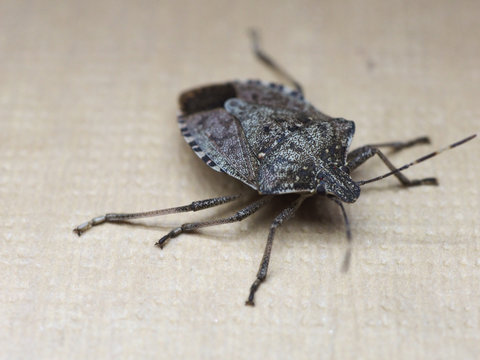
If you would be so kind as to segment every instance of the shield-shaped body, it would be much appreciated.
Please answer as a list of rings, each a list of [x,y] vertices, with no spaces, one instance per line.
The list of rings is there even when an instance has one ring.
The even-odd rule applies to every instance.
[[[235,82],[206,86],[183,93],[180,98],[181,113],[178,118],[182,133],[188,143],[199,157],[214,170],[224,172],[248,185],[262,194],[313,193],[330,194],[346,202],[354,202],[361,192],[358,185],[353,182],[345,165],[348,149],[355,130],[354,122],[343,119],[327,116],[307,102],[299,92],[289,90],[282,85],[272,84],[265,84],[259,81]]]

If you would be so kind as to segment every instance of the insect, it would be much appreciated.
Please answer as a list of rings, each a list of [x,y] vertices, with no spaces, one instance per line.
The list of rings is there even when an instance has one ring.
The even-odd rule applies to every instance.
[[[257,81],[235,81],[202,87],[184,92],[179,99],[181,113],[178,117],[181,133],[194,152],[209,166],[216,171],[223,172],[240,181],[257,191],[259,195],[257,199],[231,216],[200,222],[186,223],[172,230],[155,244],[162,249],[169,240],[183,233],[207,227],[240,221],[253,214],[270,202],[275,195],[296,194],[296,198],[275,217],[270,227],[266,245],[255,280],[251,285],[246,305],[254,305],[254,295],[266,277],[275,233],[278,227],[293,216],[305,199],[314,196],[323,196],[335,202],[340,207],[346,227],[347,238],[351,245],[351,230],[343,203],[353,203],[360,197],[361,186],[394,175],[404,187],[423,185],[438,185],[436,178],[410,180],[401,172],[409,167],[424,161],[444,151],[473,139],[477,135],[472,135],[445,148],[422,157],[399,168],[395,167],[379,148],[389,148],[397,151],[413,146],[430,142],[426,136],[403,142],[389,142],[363,146],[350,152],[349,148],[355,129],[354,121],[331,117],[321,112],[304,99],[301,85],[259,47],[257,34],[252,32],[253,50],[258,59],[293,85],[294,90],[290,90],[282,85]],[[242,195],[232,195],[192,202],[188,205],[173,208],[137,213],[112,213],[97,217],[73,229],[79,236],[92,227],[107,222],[111,223],[134,219],[184,212],[197,211],[238,200]],[[390,170],[387,174],[361,181],[352,180],[351,172],[376,154]],[[343,266],[348,267],[350,255],[348,250]]]

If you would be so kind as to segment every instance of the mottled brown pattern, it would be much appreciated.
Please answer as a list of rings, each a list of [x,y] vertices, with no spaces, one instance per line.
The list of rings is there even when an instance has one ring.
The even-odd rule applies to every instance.
[[[282,108],[304,113],[308,116],[314,115],[327,120],[329,117],[321,112],[312,105],[306,101],[304,99],[302,94],[295,90],[291,90],[280,84],[270,83],[266,84],[257,80],[250,80],[245,82],[237,81],[233,83],[237,93],[237,97],[242,99],[250,103],[264,105],[276,108]]]
[[[243,130],[237,120],[222,108],[218,108],[213,110],[199,112],[191,115],[183,116],[179,116],[179,121],[184,121],[185,126],[188,130],[187,134],[194,142],[192,146],[192,140],[189,143],[197,154],[205,161],[204,154],[210,159],[223,171],[230,175],[255,188],[255,181],[258,164],[258,162],[249,149]],[[197,145],[203,153],[197,150]]]
[[[181,130],[194,151],[208,164],[212,161],[221,170],[245,183],[263,194],[310,193],[332,194],[346,202],[353,202],[359,197],[360,189],[350,178],[348,171],[342,170],[346,160],[346,154],[355,129],[353,122],[342,119],[331,118],[317,110],[305,100],[300,93],[285,89],[282,85],[272,84],[264,84],[258,81],[237,82],[233,83],[236,90],[236,97],[228,99],[218,108],[202,111],[184,116],[180,116],[179,120],[188,131]],[[182,95],[181,100],[192,94],[204,96],[214,92],[208,89],[221,89],[222,85],[214,85],[194,90]],[[196,103],[208,103],[204,99],[199,99]]]

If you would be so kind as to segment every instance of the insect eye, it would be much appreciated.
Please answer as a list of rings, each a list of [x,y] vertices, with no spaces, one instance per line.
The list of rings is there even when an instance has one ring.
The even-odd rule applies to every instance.
[[[339,169],[343,172],[347,173],[348,174],[350,173],[350,169],[346,166],[340,166]]]

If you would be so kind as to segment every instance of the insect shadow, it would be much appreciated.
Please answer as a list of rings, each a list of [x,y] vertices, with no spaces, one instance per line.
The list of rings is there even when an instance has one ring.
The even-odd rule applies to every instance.
[[[355,122],[338,117],[332,117],[323,113],[304,99],[302,86],[295,79],[260,48],[257,32],[251,32],[252,48],[258,60],[292,85],[292,90],[280,84],[262,82],[257,80],[235,81],[199,87],[182,93],[179,98],[181,112],[177,119],[183,136],[190,147],[210,168],[236,179],[256,191],[256,198],[230,216],[205,221],[186,223],[173,229],[156,243],[161,249],[173,238],[185,232],[191,232],[201,228],[240,221],[255,213],[278,197],[288,200],[271,224],[264,253],[255,279],[250,288],[246,305],[254,305],[254,296],[261,284],[266,279],[273,242],[277,228],[294,215],[306,199],[316,197],[330,200],[337,205],[344,222],[349,245],[343,265],[344,270],[348,269],[351,253],[351,230],[344,204],[353,203],[359,198],[362,186],[394,175],[403,187],[426,185],[438,185],[436,178],[410,179],[401,173],[411,166],[429,159],[444,151],[463,144],[477,135],[471,135],[440,150],[428,154],[397,169],[381,149],[400,151],[411,147],[430,143],[430,138],[423,136],[407,141],[394,141],[367,145],[348,151],[355,131]],[[111,213],[96,217],[76,227],[74,231],[80,235],[94,226],[107,222],[116,223],[140,218],[201,210],[233,202],[245,197],[244,193],[196,201],[180,207],[136,213]],[[390,171],[382,175],[366,180],[354,180],[351,175],[358,167],[374,156],[378,157]]]

